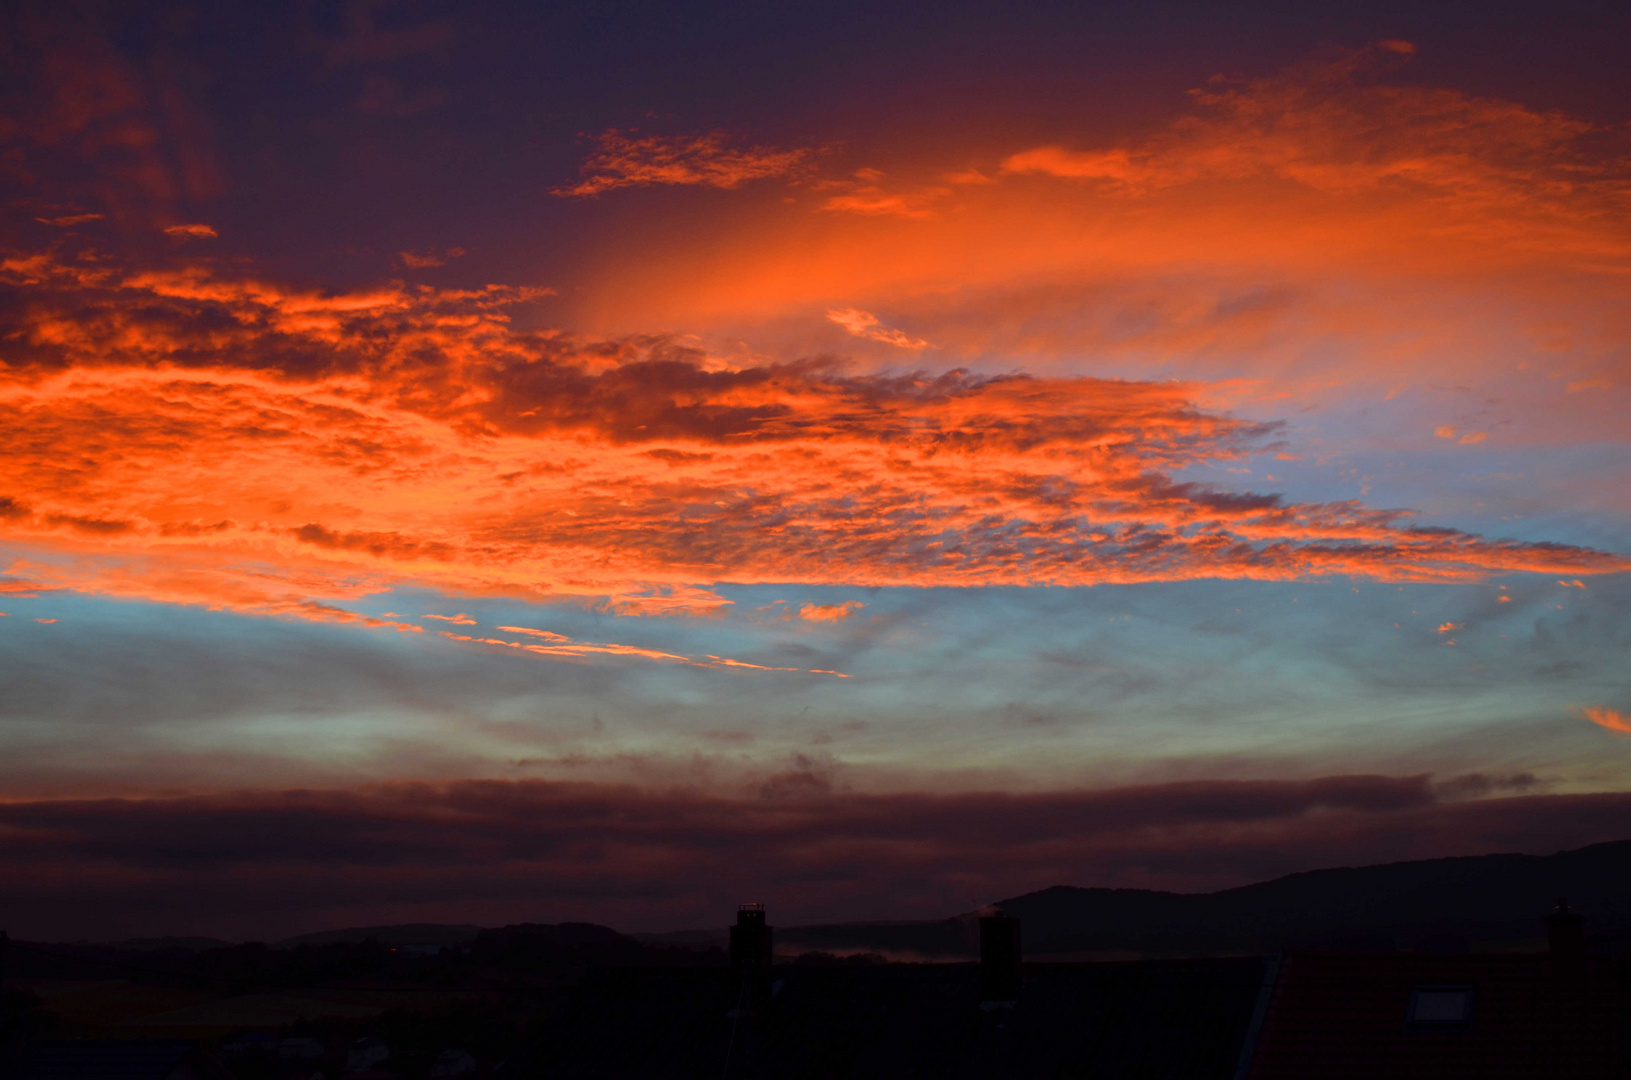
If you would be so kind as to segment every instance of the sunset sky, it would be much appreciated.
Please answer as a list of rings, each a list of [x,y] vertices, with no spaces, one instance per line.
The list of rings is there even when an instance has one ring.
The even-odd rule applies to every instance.
[[[814,5],[388,3],[6,5],[0,35],[0,926],[16,937],[273,936],[367,923],[591,920],[635,931],[721,924],[739,900],[764,900],[778,923],[943,916],[1054,883],[1210,890],[1313,867],[1501,851],[1544,853],[1631,834],[1631,12],[1614,3],[1364,4],[1343,15],[1292,3]]]

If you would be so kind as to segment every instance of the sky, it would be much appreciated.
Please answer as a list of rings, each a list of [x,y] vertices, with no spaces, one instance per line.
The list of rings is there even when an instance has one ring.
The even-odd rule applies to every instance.
[[[17,938],[274,937],[366,923],[588,920],[642,932],[722,924],[740,900],[767,902],[777,923],[941,917],[1050,884],[1213,890],[1316,867],[1504,851],[1544,853],[1631,835],[1631,14],[1615,3],[1135,4],[735,5],[431,3],[119,4],[7,4],[0,39],[0,923]]]

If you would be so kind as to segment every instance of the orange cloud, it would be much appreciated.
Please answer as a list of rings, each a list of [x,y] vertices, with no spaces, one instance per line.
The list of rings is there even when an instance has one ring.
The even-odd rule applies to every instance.
[[[771,148],[730,149],[727,145],[727,136],[720,131],[698,136],[636,136],[635,132],[612,129],[596,138],[596,150],[584,161],[581,170],[585,178],[576,185],[554,189],[554,194],[565,196],[591,196],[622,187],[657,185],[696,185],[730,189],[752,180],[792,174],[813,155],[809,149],[778,150]]]
[[[20,599],[29,599],[36,598],[42,587],[34,581],[6,578],[0,578],[0,595],[10,595]]]
[[[1140,144],[1079,153],[1050,145],[1010,155],[1003,163],[1003,171],[1105,181],[1136,194],[1209,179],[1235,180],[1272,174],[1316,190],[1347,194],[1388,184],[1431,189],[1459,205],[1544,201],[1555,210],[1565,207],[1557,195],[1578,196],[1579,190],[1548,192],[1550,167],[1557,150],[1591,131],[1591,125],[1556,113],[1539,113],[1508,102],[1469,96],[1453,90],[1377,85],[1367,78],[1396,68],[1416,51],[1406,42],[1384,42],[1337,57],[1300,63],[1272,76],[1242,81],[1217,80],[1190,95],[1200,110]],[[1576,181],[1609,196],[1615,184],[1610,177],[1584,174]]]
[[[168,227],[163,230],[167,235],[185,239],[203,239],[216,238],[219,234],[213,227],[202,224],[183,224]]]
[[[838,192],[825,198],[819,206],[824,211],[862,215],[919,219],[933,216],[941,200],[952,193],[950,188],[934,185],[888,189],[880,183],[884,174],[876,169],[861,169],[856,172],[853,179],[823,181],[818,187]]]
[[[451,616],[432,614],[425,614],[420,616],[421,618],[445,622],[456,625],[476,625],[478,621],[466,615],[461,613]]]
[[[707,586],[717,582],[888,585],[1088,584],[1213,577],[1291,580],[1350,574],[1394,581],[1468,581],[1519,570],[1571,576],[1627,569],[1627,559],[1568,545],[1491,540],[1449,529],[1410,527],[1407,514],[1352,502],[1309,503],[1173,480],[1173,470],[1274,451],[1277,428],[1198,408],[1193,384],[950,373],[853,374],[826,360],[729,366],[658,336],[599,343],[509,328],[505,306],[537,294],[495,287],[472,291],[401,287],[323,295],[195,270],[136,273],[17,255],[0,264],[0,277],[29,298],[0,317],[13,350],[0,386],[0,529],[37,554],[15,574],[31,588],[60,588],[420,632],[419,626],[359,616],[337,605],[404,583],[469,595],[597,598],[618,614],[705,615],[729,603]]]
[[[552,632],[539,629],[515,626],[500,626],[496,629],[505,632],[514,633],[543,638],[551,641],[563,643],[570,641],[569,637]]]
[[[1618,711],[1602,705],[1595,706],[1576,706],[1573,711],[1578,715],[1605,729],[1619,733],[1631,734],[1631,718]]]
[[[761,665],[707,654],[701,659],[627,644],[576,642],[563,635],[523,627],[499,627],[500,630],[544,638],[548,644],[535,644],[457,634],[447,631],[439,631],[440,636],[454,641],[506,648],[553,659],[582,661],[605,657],[645,660],[699,667],[717,667],[769,672],[782,672],[832,675],[842,678],[850,677],[834,671]]]
[[[1122,149],[1086,153],[1072,152],[1057,146],[1043,146],[1011,155],[1003,163],[1003,172],[1023,174],[1034,173],[1069,179],[1110,179],[1127,183],[1149,172],[1148,168],[1133,164],[1129,151]]]
[[[881,171],[811,185],[849,213],[811,213],[810,200],[744,215],[725,207],[681,238],[647,237],[598,263],[574,301],[573,321],[614,335],[666,324],[763,349],[779,335],[791,348],[808,349],[806,323],[840,307],[890,312],[944,355],[982,366],[1156,373],[1204,380],[1239,375],[1312,404],[1487,376],[1502,385],[1500,412],[1528,414],[1505,432],[1546,430],[1558,439],[1616,438],[1622,408],[1588,393],[1563,406],[1517,371],[1537,323],[1566,324],[1572,352],[1547,355],[1558,388],[1603,379],[1620,392],[1631,272],[1631,225],[1621,201],[1631,167],[1607,147],[1612,133],[1570,117],[1450,89],[1394,84],[1387,74],[1409,55],[1396,43],[1304,62],[1254,79],[1208,82],[1168,121],[1139,136],[1111,141],[1067,128],[1029,147],[958,129],[936,146],[928,135]],[[906,205],[895,200],[971,165],[998,182],[959,186],[939,200]],[[970,156],[975,139],[990,145],[985,159]]]
[[[798,613],[799,617],[807,621],[818,622],[839,622],[849,618],[866,605],[859,601],[847,601],[837,604],[828,605],[806,604],[799,608]]]
[[[925,348],[929,343],[921,339],[911,337],[903,332],[883,325],[877,317],[860,309],[848,308],[827,311],[827,319],[856,336],[914,350]]]

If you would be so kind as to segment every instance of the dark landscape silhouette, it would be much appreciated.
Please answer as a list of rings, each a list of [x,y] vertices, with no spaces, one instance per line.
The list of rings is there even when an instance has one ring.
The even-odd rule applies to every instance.
[[[262,944],[189,937],[47,943],[9,941],[5,953],[5,1048],[18,1076],[171,1077],[177,1069],[244,1080],[307,1080],[319,1074],[362,1080],[417,1080],[455,1076],[891,1076],[895,1075],[1212,1077],[1346,1075],[1336,1066],[1391,1054],[1393,1075],[1522,1075],[1538,1061],[1578,1060],[1554,1076],[1594,1076],[1624,1053],[1614,1019],[1631,1006],[1631,972],[1616,955],[1631,922],[1631,840],[1544,856],[1492,855],[1315,871],[1206,895],[1056,886],[942,920],[772,928],[761,905],[744,905],[735,927],[636,936],[591,923],[519,924],[496,928],[429,923],[340,928]],[[1421,994],[1451,1021],[1413,1021]]]

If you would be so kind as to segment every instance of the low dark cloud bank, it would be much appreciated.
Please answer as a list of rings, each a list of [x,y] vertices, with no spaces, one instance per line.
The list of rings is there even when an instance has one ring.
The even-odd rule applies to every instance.
[[[264,938],[336,926],[402,921],[510,922],[588,919],[627,929],[660,929],[723,923],[738,900],[764,900],[782,925],[868,917],[933,917],[1052,884],[1145,886],[1206,890],[1324,866],[1503,851],[1543,853],[1631,835],[1631,794],[1527,795],[1466,800],[1466,793],[1524,790],[1530,778],[1335,776],[1306,781],[1193,782],[1102,791],[1031,794],[835,794],[807,784],[798,797],[724,798],[703,793],[547,782],[394,783],[349,791],[260,791],[187,798],[32,801],[0,804],[0,860],[6,929],[27,938],[106,938],[173,931]]]

